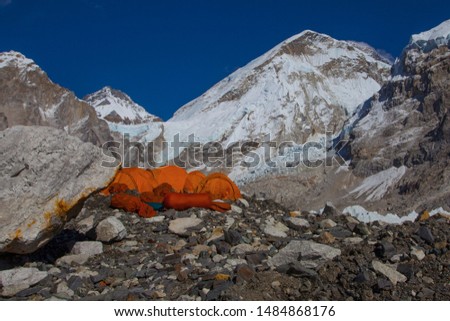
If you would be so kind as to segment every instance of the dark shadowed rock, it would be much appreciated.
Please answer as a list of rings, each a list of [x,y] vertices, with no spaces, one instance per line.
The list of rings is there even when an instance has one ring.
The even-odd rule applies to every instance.
[[[418,233],[419,237],[425,241],[429,244],[433,244],[434,242],[434,237],[432,234],[432,233],[428,227],[424,226],[420,226]]]

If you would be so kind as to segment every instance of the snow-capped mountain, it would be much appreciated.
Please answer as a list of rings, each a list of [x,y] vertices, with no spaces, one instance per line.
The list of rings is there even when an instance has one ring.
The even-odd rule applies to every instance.
[[[106,121],[115,139],[120,140],[127,136],[133,141],[151,141],[158,137],[162,131],[162,119],[149,113],[141,106],[135,102],[126,94],[121,91],[109,87],[105,87],[94,93],[87,95],[83,99],[95,109],[99,118]]]
[[[286,40],[221,81],[198,98],[179,109],[170,120],[165,123],[164,137],[169,141],[179,132],[182,138],[192,134],[200,141],[217,141],[227,143],[248,140],[260,140],[269,133],[272,139],[279,141],[288,140],[298,143],[304,143],[328,131],[335,133],[339,132],[345,120],[354,112],[358,105],[377,92],[389,74],[390,65],[371,48],[367,46],[363,48],[350,42],[336,40],[326,35],[307,30]]]
[[[392,68],[391,75],[378,92],[360,106],[343,131],[349,141],[345,155],[349,157],[350,167],[322,167],[285,175],[274,175],[260,176],[259,181],[246,185],[244,191],[265,195],[291,205],[303,208],[316,208],[323,206],[324,198],[343,208],[355,204],[362,205],[369,210],[374,210],[384,213],[420,211],[443,207],[447,212],[450,208],[450,168],[449,164],[450,146],[450,36],[450,19],[430,30],[413,36]]]
[[[63,129],[70,134],[78,137],[82,140],[91,142],[100,146],[105,141],[111,140],[111,136],[106,122],[98,118],[93,108],[79,99],[70,91],[52,82],[41,68],[32,60],[17,52],[11,51],[0,53],[0,130],[15,125],[38,125],[49,126]]]
[[[97,113],[98,117],[112,123],[128,125],[132,124],[133,125],[157,121],[161,121],[161,119],[147,112],[143,107],[136,103],[126,94],[110,87],[105,87],[100,90],[83,98],[89,104],[94,107]]]

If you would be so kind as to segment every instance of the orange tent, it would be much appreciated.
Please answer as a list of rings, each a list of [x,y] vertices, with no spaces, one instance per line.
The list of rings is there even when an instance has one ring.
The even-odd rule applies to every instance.
[[[202,172],[195,170],[197,171],[193,171],[188,174],[183,189],[184,193],[195,193],[196,190],[198,186],[206,177]]]
[[[123,168],[118,171],[113,181],[108,188],[102,191],[103,195],[108,195],[112,192],[109,187],[126,185],[130,190],[136,190],[140,193],[147,192],[152,192],[159,185],[152,171],[147,170],[139,168]]]
[[[209,193],[212,199],[232,200],[233,201],[241,197],[241,193],[235,183],[228,178],[225,174],[219,173],[213,173],[206,176],[202,173],[198,171],[194,171],[188,174],[185,169],[175,166],[166,166],[150,170],[138,168],[124,168],[119,171],[110,186],[102,192],[105,195],[113,194],[123,192],[127,190],[135,190],[147,201],[160,202],[168,192],[195,194],[193,193]]]
[[[210,174],[197,186],[196,193],[209,193],[213,199],[232,200],[236,200],[242,197],[239,189],[234,182],[229,179],[225,174],[219,173]]]
[[[154,176],[158,186],[164,184],[164,183],[168,184],[172,187],[175,192],[183,192],[184,185],[188,175],[185,169],[175,166],[165,166],[163,167],[157,168],[149,171],[153,173],[153,177]]]

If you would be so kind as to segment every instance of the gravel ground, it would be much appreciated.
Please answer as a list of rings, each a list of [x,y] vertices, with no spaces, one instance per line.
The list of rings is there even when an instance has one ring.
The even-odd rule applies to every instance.
[[[362,223],[349,216],[342,215],[332,207],[326,207],[324,213],[320,215],[304,212],[291,211],[272,201],[247,197],[233,205],[232,211],[224,214],[202,209],[193,209],[181,212],[171,210],[159,212],[157,218],[145,219],[134,214],[112,209],[108,206],[111,199],[97,195],[88,199],[78,217],[67,224],[65,230],[42,249],[30,255],[16,255],[4,254],[0,256],[0,291],[2,300],[450,300],[450,246],[448,242],[449,217],[436,215],[423,221],[398,225],[387,225],[376,222],[369,224]]]

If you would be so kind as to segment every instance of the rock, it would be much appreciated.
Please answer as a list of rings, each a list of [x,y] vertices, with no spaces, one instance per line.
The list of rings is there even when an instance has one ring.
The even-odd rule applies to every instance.
[[[359,283],[366,283],[370,281],[371,280],[369,272],[366,270],[361,270],[356,276],[353,281]]]
[[[433,244],[434,242],[434,237],[431,232],[429,228],[425,226],[420,226],[420,227],[417,233],[421,239],[422,239],[428,243],[429,244]]]
[[[388,278],[392,283],[394,286],[399,282],[406,282],[407,278],[402,274],[398,272],[394,269],[388,266],[387,265],[375,260],[372,261],[372,266],[374,270],[382,274]]]
[[[232,229],[229,229],[224,232],[224,237],[226,242],[233,246],[241,243],[242,239],[242,237],[240,233],[236,230]]]
[[[281,285],[282,284],[278,281],[274,281],[271,283],[271,287],[275,289],[279,288]]]
[[[393,256],[389,259],[392,263],[397,263],[401,261],[405,256],[404,254],[397,254]]]
[[[250,206],[248,201],[243,198],[239,198],[241,199],[238,199],[238,202],[244,206],[246,208],[248,208]]]
[[[215,228],[212,232],[210,236],[207,240],[206,243],[209,244],[211,242],[225,238],[224,237],[224,232],[222,228]]]
[[[421,222],[428,220],[430,217],[430,215],[428,211],[427,210],[423,211],[417,218],[416,221]]]
[[[345,244],[354,245],[359,244],[364,241],[363,240],[363,239],[359,237],[348,237],[343,240],[343,241]]]
[[[84,235],[88,234],[88,233],[94,229],[95,224],[95,220],[94,215],[92,215],[88,217],[81,220],[77,222],[75,227],[78,232]]]
[[[337,224],[337,223],[330,219],[324,219],[326,220],[322,220],[319,224],[321,228],[327,229],[335,227]]]
[[[28,268],[20,267],[12,269],[0,271],[0,286],[1,284],[0,292],[2,296],[13,296],[19,292],[23,290],[27,289],[31,286],[37,284],[48,276],[47,272],[38,270],[37,268]]]
[[[377,281],[377,282],[376,286],[378,290],[391,290],[393,285],[393,284],[390,280],[383,278],[379,278]]]
[[[246,258],[247,262],[252,265],[257,265],[261,264],[263,260],[264,260],[267,258],[267,254],[259,252],[260,253],[255,253],[247,255]]]
[[[192,253],[197,256],[201,254],[199,253],[206,252],[211,253],[212,251],[210,247],[206,245],[200,244],[198,245],[197,245],[192,249]]]
[[[101,242],[95,241],[84,241],[82,242],[76,242],[73,247],[71,251],[72,254],[83,254],[87,255],[91,257],[95,255],[103,253],[103,245]]]
[[[283,238],[287,236],[286,232],[289,231],[289,228],[280,222],[275,222],[275,220],[271,216],[266,222],[266,224],[264,228],[264,233],[271,236]]]
[[[125,227],[120,220],[113,216],[112,216],[103,220],[97,225],[96,230],[96,240],[103,242],[110,242],[119,241],[123,239],[127,236],[127,231]]]
[[[290,217],[286,219],[286,222],[289,227],[295,229],[295,230],[299,230],[303,228],[309,228],[310,226],[309,222],[305,219],[298,217]]]
[[[47,271],[49,275],[55,276],[61,273],[61,270],[60,269],[56,267],[53,267],[51,268]]]
[[[227,216],[226,219],[225,226],[224,224],[224,229],[227,230],[231,228],[235,223],[235,219],[233,217],[229,216]]]
[[[242,208],[239,207],[233,204],[231,204],[231,211],[235,213],[242,214],[243,211]]]
[[[411,257],[412,257],[420,261],[424,259],[425,258],[425,254],[424,251],[415,247],[412,247],[411,252],[410,251]]]
[[[426,287],[424,287],[421,292],[420,292],[416,295],[421,299],[433,299],[435,292],[433,290]]]
[[[402,263],[404,264],[399,264],[397,267],[397,271],[406,276],[408,280],[411,280],[416,272],[414,267],[412,264],[406,263]]]
[[[214,243],[215,247],[216,246],[217,253],[222,255],[226,254],[225,255],[229,253],[231,247],[230,244],[224,241],[219,241]]]
[[[251,280],[255,275],[255,272],[250,266],[246,265],[241,265],[237,267],[236,272],[237,276],[243,280],[247,282]]]
[[[190,216],[192,217],[178,218],[171,221],[170,220],[169,227],[169,231],[175,234],[180,235],[186,235],[188,234],[188,230],[194,228],[198,227],[202,222],[202,220],[194,216]]]
[[[62,295],[65,299],[69,299],[74,296],[74,292],[73,290],[69,288],[68,284],[64,281],[61,281],[56,287],[56,293],[60,296]]]
[[[214,263],[218,263],[226,259],[228,257],[224,256],[223,256],[219,254],[215,255],[212,258],[212,259]]]
[[[244,264],[248,264],[247,263],[245,259],[227,259],[226,263],[232,266],[236,266]]]
[[[239,244],[235,246],[230,249],[230,253],[236,255],[241,255],[254,252],[256,250],[249,244],[242,243],[244,244]]]
[[[389,242],[384,240],[380,242],[378,242],[375,246],[375,247],[374,251],[377,257],[381,258],[385,258],[389,259],[396,254],[396,250],[394,246]]]
[[[323,210],[322,214],[328,216],[338,216],[339,214],[338,210],[337,210],[331,202],[326,202],[325,206]]]
[[[83,100],[77,98],[74,93],[51,81],[45,72],[31,60],[19,53],[11,51],[0,53],[0,60],[5,63],[0,70],[0,99],[2,103],[0,107],[0,128],[9,126],[26,125],[48,126],[60,129],[84,141],[88,141],[98,146],[112,140],[108,124],[103,120],[99,119],[95,110]]]
[[[66,221],[79,213],[83,201],[92,193],[107,186],[116,173],[116,168],[101,165],[105,158],[100,149],[89,143],[83,143],[77,138],[70,136],[63,131],[47,127],[23,126],[16,126],[0,132],[0,176],[2,187],[0,191],[0,252],[23,253],[31,253],[44,245],[63,229]]]
[[[294,263],[300,260],[304,267],[309,268],[315,268],[326,262],[331,260],[337,256],[341,255],[341,250],[334,248],[330,246],[318,243],[308,240],[292,240],[287,246],[282,249],[268,261],[269,265],[276,268],[277,267],[285,264]]]
[[[336,238],[330,233],[326,231],[324,232],[322,232],[319,238],[320,242],[326,244],[331,244],[335,242]]]
[[[158,216],[155,216],[150,218],[146,218],[145,221],[151,224],[158,223],[160,223],[164,221],[165,220],[165,216],[161,216],[162,215]]]
[[[353,235],[352,232],[347,229],[339,225],[329,229],[329,231],[334,237],[339,238],[345,238],[350,237]]]
[[[295,263],[291,263],[284,265],[279,266],[277,269],[278,272],[283,273],[297,277],[317,278],[318,277],[318,273],[310,268],[306,268],[301,262],[293,262]]]
[[[361,222],[357,224],[354,229],[355,233],[360,234],[358,235],[366,236],[371,234],[369,227],[364,223]]]
[[[67,265],[82,265],[86,263],[90,257],[89,255],[85,254],[70,254],[72,255],[67,255],[62,257],[57,260],[56,260],[55,264],[58,266]]]
[[[354,217],[349,215],[345,215],[345,218],[348,223],[357,225],[361,222],[359,221],[355,218]]]

